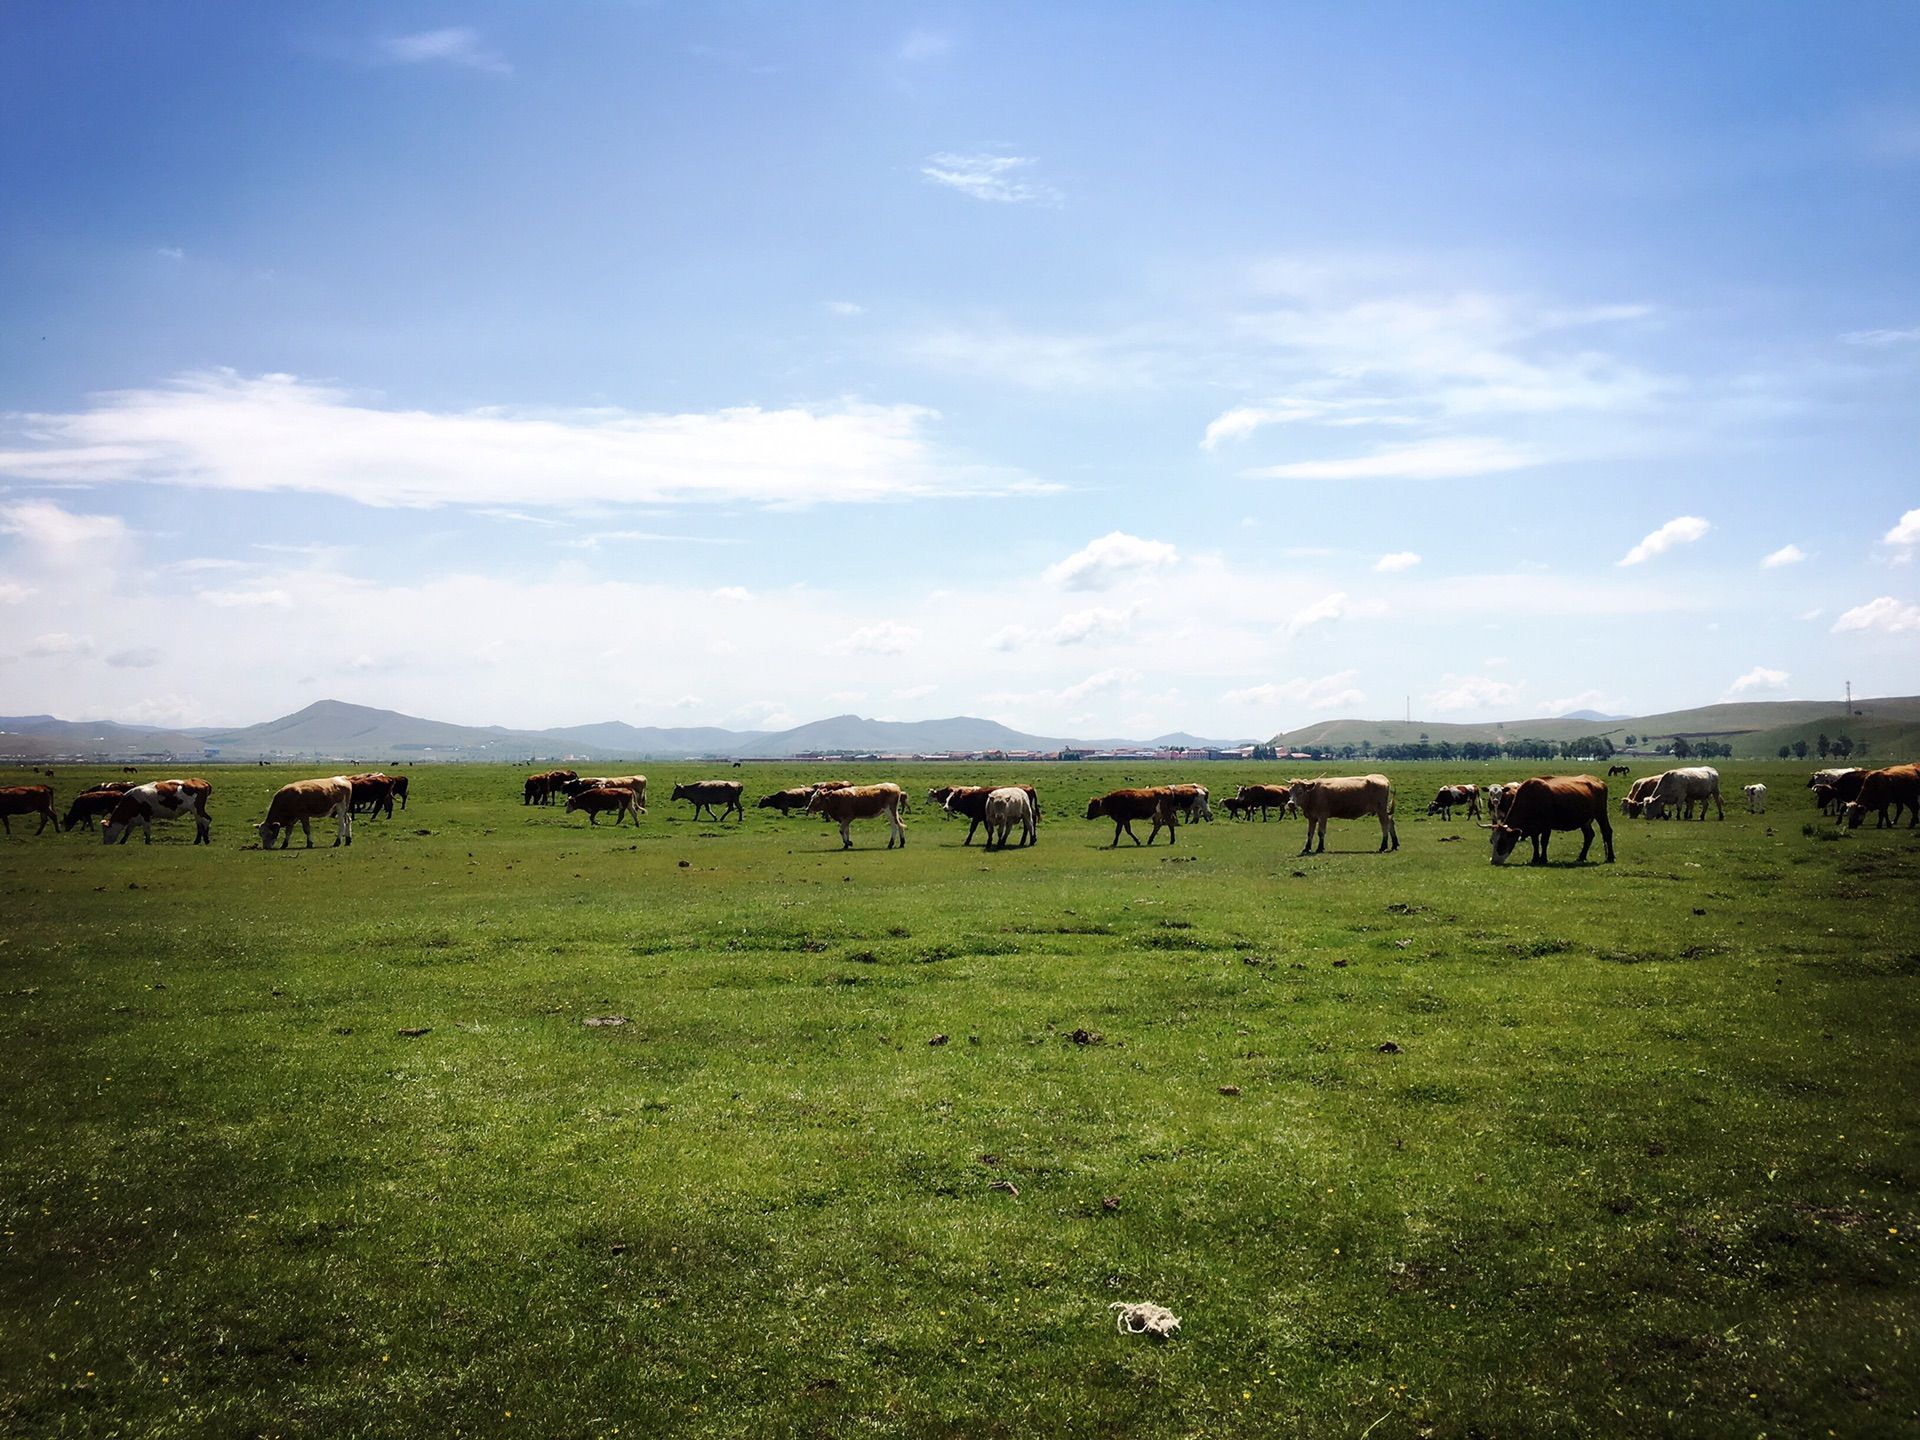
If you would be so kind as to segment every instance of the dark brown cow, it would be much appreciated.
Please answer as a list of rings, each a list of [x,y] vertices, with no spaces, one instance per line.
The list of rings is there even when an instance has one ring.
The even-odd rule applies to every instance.
[[[1631,775],[1631,767],[1624,765],[1613,765],[1609,767],[1607,774],[1609,778]]]
[[[1171,794],[1183,820],[1189,823],[1202,820],[1210,823],[1214,819],[1207,787],[1192,783],[1180,783],[1164,787]]]
[[[1259,811],[1263,822],[1268,819],[1270,809],[1278,809],[1284,820],[1291,806],[1290,786],[1262,784],[1241,785],[1236,797],[1249,816],[1255,810]]]
[[[1373,816],[1379,820],[1382,832],[1379,852],[1398,849],[1397,827],[1394,817],[1394,799],[1390,782],[1385,775],[1372,774],[1364,776],[1331,777],[1309,781],[1294,781],[1290,791],[1291,800],[1307,820],[1307,842],[1300,853],[1304,855],[1313,850],[1317,828],[1320,852],[1324,852],[1327,822],[1332,818],[1355,819]]]
[[[403,812],[408,808],[409,790],[409,777],[405,775],[392,776],[393,797],[399,801],[400,808]]]
[[[1532,865],[1546,865],[1548,843],[1553,832],[1579,829],[1583,835],[1583,847],[1575,863],[1584,862],[1591,846],[1596,824],[1603,838],[1607,863],[1615,862],[1606,782],[1590,775],[1535,777],[1521,782],[1513,793],[1502,822],[1482,827],[1491,830],[1492,848],[1491,863],[1502,866],[1523,836],[1532,842]]]
[[[121,794],[134,787],[133,782],[106,782],[81,793],[72,801],[63,826],[69,831],[77,826],[91,831],[94,819],[109,815]]]
[[[740,781],[699,781],[675,786],[669,801],[687,800],[694,805],[693,818],[699,818],[702,809],[707,809],[710,820],[723,821],[728,813],[734,813],[744,820],[742,797],[744,786]],[[719,807],[719,815],[713,813],[714,807]]]
[[[0,788],[0,824],[9,836],[11,832],[10,819],[12,815],[38,816],[41,820],[35,835],[43,833],[48,822],[52,822],[57,834],[62,827],[54,809],[52,788],[43,785]]]
[[[566,803],[565,813],[569,814],[581,811],[589,814],[590,824],[597,826],[599,813],[616,812],[616,827],[632,814],[637,825],[638,815],[645,812],[637,793],[633,788],[616,786],[596,786],[572,795]]]
[[[1838,823],[1844,821],[1847,807],[1854,803],[1859,797],[1868,772],[1863,769],[1851,769],[1840,773],[1831,784],[1829,795],[1833,815]]]
[[[906,839],[901,813],[905,808],[905,794],[897,784],[885,783],[814,791],[807,808],[807,814],[818,814],[839,825],[844,850],[852,848],[850,826],[853,820],[885,816],[891,826],[887,848],[905,847]]]
[[[928,791],[928,799],[952,814],[966,819],[971,823],[962,846],[969,845],[978,827],[986,823],[987,800],[995,788],[1018,788],[1026,794],[1031,805],[1036,828],[1036,841],[1040,807],[1034,786],[1023,784],[1011,787],[962,786],[939,786]]]
[[[1864,773],[1856,798],[1844,810],[1845,824],[1850,828],[1858,828],[1869,810],[1877,814],[1876,828],[1897,827],[1898,815],[1903,808],[1911,812],[1907,828],[1913,829],[1920,820],[1920,766],[1902,765]]]
[[[1147,842],[1150,846],[1163,827],[1168,832],[1170,845],[1175,844],[1179,804],[1170,787],[1148,787],[1116,790],[1090,800],[1086,816],[1090,820],[1105,817],[1113,820],[1115,827],[1114,837],[1108,848],[1116,848],[1122,831],[1138,846],[1142,843],[1131,827],[1134,820],[1150,820],[1153,825]]]
[[[393,779],[376,771],[343,777],[350,782],[353,791],[351,808],[356,812],[364,808],[368,811],[369,819],[376,818],[383,812],[391,819],[394,799]]]
[[[577,779],[577,772],[570,769],[555,769],[526,777],[523,789],[523,804],[537,804],[542,805],[551,803],[552,796],[565,782]]]
[[[757,803],[757,808],[773,808],[779,810],[784,817],[796,809],[804,811],[815,791],[805,786],[791,788],[766,795]]]
[[[1221,808],[1228,814],[1231,819],[1251,818],[1251,812],[1246,801],[1237,796],[1224,797],[1221,803]]]
[[[195,844],[210,844],[211,820],[206,808],[212,787],[203,778],[152,781],[124,792],[102,825],[102,838],[104,844],[125,843],[134,824],[141,825],[145,843],[151,844],[151,823],[155,820],[170,820],[191,816],[195,823]]]

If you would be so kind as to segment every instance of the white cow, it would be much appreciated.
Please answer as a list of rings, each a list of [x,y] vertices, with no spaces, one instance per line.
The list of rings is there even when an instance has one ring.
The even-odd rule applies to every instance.
[[[1024,789],[1019,787],[1002,787],[992,791],[986,799],[985,818],[988,848],[1005,848],[1012,828],[1017,823],[1021,829],[1021,847],[1037,842],[1037,828],[1032,800]]]
[[[1766,785],[1756,783],[1743,787],[1743,792],[1746,797],[1750,813],[1765,813],[1767,789]]]
[[[1705,820],[1707,802],[1711,801],[1718,811],[1718,818],[1724,821],[1724,806],[1721,800],[1718,771],[1710,766],[1672,768],[1662,774],[1654,791],[1647,801],[1645,813],[1651,818],[1665,818],[1666,810],[1684,807],[1685,817],[1691,819],[1694,805],[1698,803],[1700,807],[1699,819]]]

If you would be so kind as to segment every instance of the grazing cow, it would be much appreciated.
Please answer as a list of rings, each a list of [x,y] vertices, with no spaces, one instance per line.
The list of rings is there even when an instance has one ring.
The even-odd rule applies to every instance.
[[[345,777],[353,787],[352,808],[357,811],[365,807],[370,819],[378,817],[383,811],[388,817],[392,816],[394,795],[392,778],[377,772],[368,772]]]
[[[694,805],[693,818],[699,818],[702,809],[707,809],[710,820],[723,821],[727,813],[732,812],[744,820],[742,800],[744,784],[737,781],[701,781],[675,785],[669,802],[687,800]],[[719,807],[719,814],[714,816],[713,807]]]
[[[1831,784],[1815,790],[1815,797],[1826,796],[1823,812],[1829,807],[1837,822],[1843,820],[1846,808],[1858,798],[1868,772],[1864,769],[1851,769],[1838,773]]]
[[[1628,776],[1631,772],[1630,767],[1626,765],[1613,765],[1609,767],[1607,774],[1609,778],[1617,776]]]
[[[10,836],[10,815],[38,816],[41,822],[34,834],[43,833],[48,822],[53,822],[57,834],[62,827],[54,808],[52,788],[42,785],[0,788],[0,824]]]
[[[774,808],[780,811],[783,816],[788,815],[794,810],[805,810],[814,791],[811,787],[802,786],[787,789],[764,796],[757,804],[757,808]]]
[[[151,823],[155,820],[172,820],[191,816],[195,824],[195,844],[210,844],[211,821],[206,808],[212,787],[204,779],[190,778],[151,782],[137,786],[123,793],[102,826],[103,844],[125,843],[135,823],[141,826],[145,843],[151,844]]]
[[[1704,821],[1709,801],[1717,807],[1720,819],[1724,821],[1724,807],[1721,800],[1718,771],[1712,766],[1680,767],[1665,772],[1659,777],[1657,786],[1646,802],[1646,808],[1653,818],[1663,818],[1668,808],[1684,806],[1684,817],[1692,820],[1695,803],[1700,807],[1699,819]]]
[[[1011,830],[1017,823],[1022,831],[1021,846],[1037,843],[1037,827],[1034,802],[1028,786],[1010,786],[994,789],[987,795],[985,804],[986,848],[1006,848]]]
[[[1765,813],[1766,805],[1767,787],[1763,784],[1757,783],[1744,786],[1743,793],[1747,801],[1750,813]]]
[[[1479,786],[1471,784],[1443,786],[1427,810],[1427,816],[1439,815],[1450,822],[1452,808],[1465,807],[1468,817],[1477,819],[1480,813],[1479,798]]]
[[[1654,818],[1649,812],[1648,803],[1660,784],[1660,775],[1642,777],[1632,782],[1626,795],[1621,802],[1623,814],[1630,818]]]
[[[897,784],[887,782],[871,785],[860,785],[830,790],[816,790],[808,802],[807,813],[820,815],[839,826],[844,849],[852,848],[850,827],[853,820],[885,816],[891,828],[886,849],[891,850],[897,844],[904,849],[906,842],[904,825],[900,817],[905,807],[905,794]]]
[[[1377,816],[1383,834],[1378,851],[1397,850],[1398,842],[1391,783],[1385,775],[1373,774],[1365,776],[1333,777],[1309,781],[1294,781],[1290,797],[1308,821],[1307,842],[1300,854],[1304,855],[1313,850],[1317,828],[1320,852],[1324,852],[1327,821],[1332,818],[1353,819]]]
[[[1198,784],[1182,783],[1165,787],[1173,797],[1182,819],[1190,824],[1197,820],[1210,822],[1214,819],[1207,787]]]
[[[987,802],[996,787],[976,786],[940,786],[928,791],[928,798],[949,813],[970,820],[969,829],[962,846],[969,845],[977,829],[987,822]],[[1040,809],[1036,791],[1029,784],[1012,787],[1022,791],[1027,797],[1033,813],[1036,827]]]
[[[1253,784],[1240,786],[1235,798],[1248,816],[1255,810],[1259,811],[1263,822],[1268,819],[1270,809],[1278,809],[1284,820],[1291,807],[1290,788],[1283,785]]]
[[[1601,832],[1608,864],[1615,861],[1606,782],[1588,775],[1531,778],[1517,785],[1503,821],[1484,827],[1492,831],[1492,865],[1504,865],[1521,837],[1532,841],[1532,865],[1546,865],[1548,846],[1552,832],[1579,829],[1583,836],[1583,847],[1575,863],[1584,862],[1590,849],[1596,824]]]
[[[133,787],[132,782],[109,782],[83,792],[74,798],[63,823],[65,829],[81,828],[91,830],[94,820],[110,814],[120,795]]]
[[[336,776],[293,782],[279,789],[271,799],[266,818],[256,827],[262,851],[272,850],[277,836],[282,850],[287,849],[296,822],[304,832],[306,848],[313,848],[311,821],[315,818],[332,817],[337,820],[334,847],[352,844],[352,812],[354,793],[352,782],[347,777]]]
[[[1912,830],[1920,819],[1920,767],[1910,764],[1865,772],[1857,796],[1844,810],[1845,824],[1850,828],[1858,828],[1869,811],[1877,813],[1876,829],[1897,826],[1898,814],[1904,808],[1911,812],[1907,828]]]
[[[616,826],[632,815],[637,826],[639,814],[645,813],[639,794],[633,789],[620,786],[595,786],[570,796],[565,805],[566,815],[581,811],[589,814],[590,824],[597,826],[599,813],[616,812]]]
[[[1821,813],[1838,813],[1851,796],[1840,798],[1837,793],[1841,780],[1865,775],[1863,769],[1848,767],[1823,769],[1814,773],[1807,782],[1807,788],[1813,792],[1817,807]],[[1852,783],[1852,793],[1857,794],[1857,780]]]
[[[409,788],[409,777],[405,775],[392,776],[393,797],[399,801],[400,808],[403,812],[408,808]]]
[[[1170,786],[1116,790],[1090,800],[1086,816],[1090,820],[1104,816],[1113,820],[1115,825],[1114,837],[1108,848],[1116,848],[1122,831],[1138,846],[1142,843],[1132,829],[1132,821],[1138,819],[1151,820],[1152,826],[1147,843],[1149,847],[1163,828],[1168,832],[1170,845],[1176,841],[1176,822],[1181,808]]]

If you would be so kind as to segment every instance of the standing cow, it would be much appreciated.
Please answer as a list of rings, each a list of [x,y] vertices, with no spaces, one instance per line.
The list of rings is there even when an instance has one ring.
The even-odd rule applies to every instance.
[[[740,781],[699,781],[675,785],[669,802],[685,800],[694,804],[693,818],[698,819],[703,808],[709,812],[707,817],[721,823],[729,812],[744,820],[742,798],[744,786]],[[719,808],[719,814],[714,814],[714,807]]]
[[[1314,840],[1317,831],[1319,852],[1324,853],[1327,823],[1331,818],[1355,819],[1373,816],[1378,818],[1383,833],[1378,852],[1398,849],[1392,788],[1387,776],[1377,774],[1295,781],[1290,792],[1291,801],[1307,819],[1307,842],[1300,854],[1305,855],[1315,850]]]
[[[1115,827],[1114,837],[1108,848],[1116,848],[1122,831],[1138,846],[1141,842],[1132,828],[1132,821],[1138,819],[1151,820],[1152,827],[1146,844],[1150,846],[1163,828],[1168,832],[1170,845],[1175,843],[1179,805],[1168,786],[1116,790],[1090,800],[1086,816],[1090,820],[1105,817],[1113,820]]]
[[[1746,799],[1750,813],[1765,813],[1766,807],[1767,788],[1764,784],[1756,783],[1743,787],[1743,793]]]
[[[1038,843],[1034,803],[1028,787],[1013,786],[994,789],[986,798],[984,815],[987,833],[986,848],[1006,848],[1011,830],[1016,823],[1021,829],[1021,846]]]
[[[34,834],[42,833],[50,821],[58,834],[62,827],[54,808],[52,787],[43,785],[0,788],[0,823],[6,834],[11,835],[10,817],[14,815],[37,816],[41,822]]]
[[[586,812],[592,825],[597,826],[599,814],[611,811],[616,814],[616,827],[632,816],[637,827],[638,816],[646,811],[636,791],[630,787],[606,785],[590,787],[570,796],[565,806],[565,813]]]
[[[1717,770],[1709,765],[1668,770],[1659,777],[1656,786],[1646,802],[1646,808],[1653,818],[1664,818],[1668,809],[1684,806],[1685,818],[1692,819],[1695,803],[1700,807],[1699,820],[1704,821],[1709,800],[1718,809],[1718,819],[1724,821],[1725,815],[1720,793],[1720,778]]]
[[[158,781],[134,787],[123,794],[102,826],[103,844],[125,843],[135,823],[141,826],[145,843],[151,844],[151,825],[154,820],[172,820],[191,816],[195,824],[195,844],[210,844],[211,821],[206,809],[211,787],[203,778]]]
[[[262,851],[272,850],[277,836],[282,850],[287,848],[296,823],[304,831],[306,848],[313,848],[311,821],[316,818],[333,817],[336,821],[335,847],[352,845],[352,805],[354,793],[351,781],[344,776],[295,781],[283,787],[272,797],[266,817],[256,828]]]
[[[1429,817],[1436,815],[1450,821],[1453,809],[1464,807],[1469,818],[1477,819],[1480,813],[1479,798],[1479,786],[1472,784],[1442,786],[1426,812]]]
[[[821,815],[839,826],[844,849],[852,849],[850,825],[855,820],[885,816],[891,828],[886,849],[907,844],[904,825],[900,817],[905,807],[905,794],[897,784],[883,783],[815,791],[808,804],[807,813]]]
[[[1596,825],[1603,838],[1607,863],[1615,862],[1606,782],[1588,775],[1531,778],[1517,785],[1503,821],[1482,827],[1492,830],[1492,865],[1503,866],[1521,838],[1532,841],[1532,865],[1546,865],[1549,839],[1554,831],[1581,830],[1584,844],[1575,863],[1585,862]]]
[[[1870,771],[1864,774],[1856,799],[1847,804],[1843,812],[1844,822],[1848,828],[1858,828],[1869,810],[1877,814],[1876,828],[1896,827],[1901,809],[1912,811],[1907,828],[1912,829],[1920,819],[1920,768],[1910,764]]]

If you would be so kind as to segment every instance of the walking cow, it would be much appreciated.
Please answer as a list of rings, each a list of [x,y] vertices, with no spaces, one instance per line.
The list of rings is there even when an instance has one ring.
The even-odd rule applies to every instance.
[[[898,785],[888,782],[829,790],[816,790],[807,807],[807,814],[818,814],[839,825],[844,850],[852,848],[850,825],[853,820],[885,816],[891,828],[886,849],[891,850],[897,844],[904,849],[906,842],[904,826],[900,816],[905,807],[905,794]]]
[[[1382,833],[1379,852],[1399,849],[1391,783],[1383,774],[1295,781],[1290,792],[1291,801],[1307,819],[1307,842],[1300,854],[1305,855],[1315,850],[1314,840],[1317,831],[1319,852],[1324,853],[1327,821],[1332,818],[1356,819],[1372,816],[1378,817]]]
[[[0,788],[0,823],[6,834],[11,835],[10,817],[14,815],[38,816],[40,823],[35,835],[42,833],[50,821],[58,833],[62,827],[54,808],[52,787],[43,785]]]
[[[1112,819],[1115,825],[1114,837],[1108,848],[1116,848],[1122,831],[1138,846],[1141,842],[1132,828],[1132,821],[1138,819],[1152,820],[1152,827],[1146,844],[1150,846],[1163,828],[1168,832],[1170,845],[1175,844],[1179,803],[1168,786],[1116,790],[1090,800],[1086,816],[1090,820],[1104,817]]]
[[[171,820],[190,816],[195,822],[195,844],[210,844],[211,821],[206,809],[211,787],[203,778],[156,781],[137,786],[123,794],[101,827],[104,844],[125,843],[135,823],[141,826],[145,843],[151,844],[151,823],[155,820]]]
[[[728,813],[735,813],[743,822],[744,812],[742,803],[743,783],[736,781],[700,781],[675,785],[669,802],[685,800],[694,804],[693,818],[698,819],[703,808],[708,811],[708,818],[723,822]],[[713,813],[714,807],[719,807],[718,816]]]

